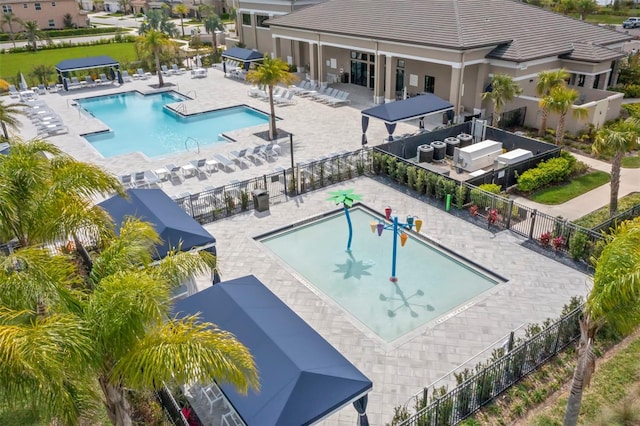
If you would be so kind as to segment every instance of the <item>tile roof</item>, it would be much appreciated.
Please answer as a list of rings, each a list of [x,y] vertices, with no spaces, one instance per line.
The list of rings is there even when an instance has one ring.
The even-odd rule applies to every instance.
[[[489,53],[491,57],[517,62],[569,53],[577,42],[589,42],[604,45],[623,42],[632,38],[628,35],[512,0],[332,0],[304,8],[291,14],[269,19],[269,24],[275,27],[292,28],[413,44],[462,50],[488,46],[500,46]]]
[[[570,59],[579,61],[592,62],[597,63],[617,59],[626,56],[624,52],[614,50],[591,43],[579,42],[573,43],[573,48],[570,53],[561,55],[561,58],[566,59]]]

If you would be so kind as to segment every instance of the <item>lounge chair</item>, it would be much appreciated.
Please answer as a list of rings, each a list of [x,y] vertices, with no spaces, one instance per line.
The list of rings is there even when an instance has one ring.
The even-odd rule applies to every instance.
[[[331,94],[326,94],[322,96],[318,96],[315,100],[322,103],[327,103],[332,100],[335,99],[342,94],[342,91],[336,89],[331,92]]]
[[[181,167],[176,165],[172,163],[170,163],[165,166],[165,167],[169,174],[169,178],[172,182],[176,180],[180,183],[182,182],[182,178],[180,175]]]
[[[328,101],[327,104],[331,106],[338,106],[346,104],[350,104],[351,102],[348,98],[350,93],[346,92],[342,92],[339,96],[333,99]]]
[[[283,89],[285,90],[279,91],[281,92],[277,94],[279,95],[274,95],[273,99],[276,104],[279,100],[284,99],[287,97],[288,93],[289,93],[287,89]]]
[[[47,86],[49,92],[52,93],[58,92],[58,91],[60,87],[58,84],[49,84],[48,87]]]
[[[173,71],[168,69],[169,68],[165,65],[162,65],[161,67],[161,71],[164,76],[168,76],[173,75]]]
[[[16,85],[9,85],[9,89],[10,97],[15,98],[19,98],[20,96],[18,91],[15,86]]]
[[[47,92],[46,86],[44,84],[40,84],[33,90],[39,95],[45,95]]]
[[[220,163],[215,159],[210,159],[205,161],[205,168],[207,172],[211,174],[212,173],[218,171]]]
[[[257,97],[263,95],[265,92],[263,84],[258,86],[252,86],[248,91],[248,96],[253,97]]]
[[[123,186],[128,187],[132,187],[133,185],[132,178],[131,174],[126,174],[128,175],[124,175],[118,176],[118,179]]]
[[[228,169],[232,171],[234,171],[234,162],[228,159],[228,158],[221,154],[217,154],[213,156],[219,163],[223,165],[223,168]]]
[[[309,82],[306,88],[298,91],[296,91],[296,95],[303,96],[307,96],[312,93],[315,93],[317,90],[317,84],[313,82]]]
[[[331,99],[340,92],[336,89],[331,88],[327,88],[327,89],[323,94],[319,94],[311,96],[314,101],[322,102],[326,100],[327,99]]]
[[[263,94],[259,94],[258,96],[261,100],[268,101],[269,99],[269,94],[268,87],[264,92]],[[273,95],[274,99],[278,96],[279,96],[282,90],[280,87],[276,87],[273,91]]]
[[[277,158],[279,155],[279,146],[274,143],[268,143],[270,144],[266,145],[260,150],[259,155],[261,155],[264,159],[268,161],[271,158]]]
[[[130,76],[127,70],[123,70],[122,73],[122,77],[124,82],[131,82],[133,79],[131,75]]]
[[[235,162],[241,167],[244,165],[248,168],[251,164],[251,162],[246,158],[247,149],[243,149],[239,151],[231,151],[229,154],[231,159]]]
[[[203,159],[196,160],[192,160],[190,163],[195,169],[196,174],[200,177],[205,177],[206,179],[206,169],[205,171],[206,163],[206,158],[201,158]]]
[[[296,94],[303,91],[307,89],[308,85],[312,84],[310,82],[306,80],[302,80],[296,85],[291,86],[289,87],[289,91],[294,93]]]
[[[180,75],[186,72],[186,69],[184,68],[180,68],[176,65],[178,64],[172,64],[172,70],[174,74]]]
[[[142,171],[140,172],[136,172],[134,176],[133,186],[137,188],[148,186],[145,173],[146,172]]]
[[[276,99],[275,100],[278,106],[279,105],[291,105],[295,103],[295,101],[293,98],[294,94],[293,92],[289,92],[287,96],[281,96]]]
[[[264,145],[259,145],[255,146],[253,150],[247,150],[247,153],[244,155],[255,164],[257,164],[260,160],[260,152],[266,145],[262,144]]]
[[[91,76],[85,76],[85,82],[88,87],[95,87],[96,85],[96,84],[92,78]]]
[[[140,79],[145,80],[151,77],[153,75],[149,72],[143,72],[145,71],[141,68],[138,68],[137,70],[137,74]],[[135,74],[134,75],[135,77]]]
[[[100,83],[98,84],[102,85],[111,84],[112,82],[112,81],[108,79],[106,75],[104,73],[100,73],[99,76]]]
[[[63,134],[70,132],[67,127],[61,124],[52,124],[38,130],[38,136],[42,137],[46,137]]]

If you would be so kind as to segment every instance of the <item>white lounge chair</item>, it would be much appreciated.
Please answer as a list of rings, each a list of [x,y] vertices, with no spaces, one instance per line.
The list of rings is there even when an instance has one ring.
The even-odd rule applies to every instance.
[[[268,143],[270,144],[266,145],[260,150],[259,155],[261,155],[264,159],[268,161],[270,158],[274,158],[274,159],[278,157],[280,149],[278,145],[274,143]]]
[[[206,169],[205,171],[206,163],[206,158],[204,158],[197,160],[193,160],[190,162],[191,164],[195,169],[196,174],[200,177],[205,177],[206,179]]]
[[[266,145],[262,144],[264,145],[259,145],[255,146],[253,150],[247,150],[245,156],[251,161],[255,164],[259,164],[257,163],[260,162],[261,156],[260,157],[260,152]]]
[[[118,176],[118,179],[123,186],[128,187],[132,187],[133,185],[132,178],[131,174],[126,174],[128,175],[124,175]]]
[[[180,175],[181,167],[176,165],[172,163],[170,163],[165,166],[165,167],[169,174],[169,178],[173,183],[176,179],[180,184],[182,182],[182,178]]]
[[[276,99],[275,100],[277,105],[290,105],[296,103],[293,99],[294,94],[293,92],[289,92],[286,96],[284,95],[281,96]]]
[[[243,149],[239,151],[231,151],[229,154],[230,158],[240,166],[240,167],[245,166],[248,168],[251,164],[251,160],[250,162],[246,157],[247,149]]]
[[[312,99],[319,102],[323,102],[324,100],[333,98],[338,93],[338,89],[328,88],[327,89],[324,93],[315,95],[312,96]]]
[[[9,89],[10,97],[15,98],[19,98],[20,96],[18,91],[15,86],[16,85],[9,85]]]
[[[186,70],[185,68],[180,68],[176,65],[178,64],[172,64],[172,69],[173,73],[179,75],[180,75],[187,71]]]
[[[351,102],[348,98],[350,93],[346,92],[342,92],[338,97],[331,100],[327,102],[327,104],[334,107],[337,106],[348,104],[352,103]]]
[[[133,79],[131,75],[130,76],[127,70],[123,70],[121,74],[124,82],[131,82]]]
[[[91,76],[85,76],[85,82],[88,87],[95,87],[96,85],[96,84],[92,78]]]
[[[289,87],[289,91],[294,93],[297,94],[307,89],[311,83],[310,82],[306,80],[302,80],[296,85],[291,86]]]
[[[228,159],[228,158],[221,154],[217,154],[213,156],[219,163],[223,165],[223,168],[233,171],[235,170],[234,166],[234,162]]]
[[[137,74],[133,74],[135,79],[135,75],[138,75],[138,78],[145,80],[151,77],[153,75],[149,72],[143,72],[145,71],[141,68],[138,68],[137,70]]]

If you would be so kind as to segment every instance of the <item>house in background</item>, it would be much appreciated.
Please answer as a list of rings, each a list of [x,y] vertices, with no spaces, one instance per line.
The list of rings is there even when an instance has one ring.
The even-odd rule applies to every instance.
[[[71,17],[71,23],[77,27],[85,27],[89,26],[87,12],[80,10],[76,0],[61,0],[45,1],[23,0],[19,1],[13,0],[0,0],[0,4],[2,7],[2,13],[12,13],[19,19],[24,22],[29,21],[36,21],[40,29],[61,29],[65,27],[64,18],[68,13]],[[17,23],[13,25],[13,32],[23,31],[23,27]],[[3,30],[8,30],[5,25]]]
[[[238,11],[238,39],[248,47],[271,53],[307,72],[310,79],[325,85],[340,81],[367,87],[371,90],[373,103],[392,102],[401,94],[433,93],[455,105],[459,122],[463,115],[489,115],[492,106],[480,98],[495,73],[504,73],[512,76],[523,88],[523,94],[504,109],[527,106],[525,124],[532,127],[539,125],[540,115],[535,87],[539,71],[565,68],[571,75],[569,85],[581,93],[580,104],[588,110],[588,118],[580,122],[570,119],[566,130],[575,131],[590,122],[597,126],[618,116],[623,94],[606,90],[616,82],[618,62],[624,55],[622,47],[632,36],[512,0],[443,0],[418,2],[406,0],[334,0],[328,1],[240,0]],[[554,125],[554,118],[550,116],[549,127]]]

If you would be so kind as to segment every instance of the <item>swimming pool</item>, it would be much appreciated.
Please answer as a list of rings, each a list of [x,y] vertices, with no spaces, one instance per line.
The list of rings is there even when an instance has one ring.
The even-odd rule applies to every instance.
[[[138,151],[150,157],[155,157],[177,152],[183,152],[188,148],[194,150],[196,145],[203,146],[225,142],[218,136],[225,132],[268,123],[269,118],[266,114],[245,106],[239,106],[198,114],[183,116],[165,107],[165,105],[182,101],[186,99],[175,92],[166,92],[144,96],[138,92],[128,92],[119,94],[95,97],[76,100],[80,106],[109,127],[112,131],[83,135],[105,158]]]
[[[390,282],[392,242],[392,231],[384,231],[381,237],[371,231],[370,223],[382,218],[361,207],[353,207],[350,211],[354,231],[351,254],[345,251],[348,232],[346,220],[342,212],[276,233],[270,236],[258,237],[259,241],[275,254],[315,289],[332,300],[361,324],[367,327],[386,342],[392,342],[413,330],[454,310],[502,281],[498,276],[491,276],[455,254],[444,251],[422,239],[410,235],[404,247],[398,243],[397,272],[398,283]],[[428,228],[428,219],[422,229]]]

